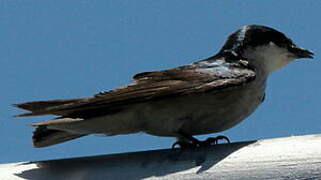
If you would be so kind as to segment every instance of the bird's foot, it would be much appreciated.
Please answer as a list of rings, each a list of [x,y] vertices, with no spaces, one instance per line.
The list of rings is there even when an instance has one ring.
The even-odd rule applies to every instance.
[[[218,144],[219,140],[225,140],[229,145],[230,141],[226,136],[218,136],[216,137],[212,137],[208,138],[204,141],[200,141],[206,145],[214,145],[219,144],[219,142]]]
[[[173,149],[177,146],[180,148],[184,149],[189,148],[204,147],[218,144],[219,140],[224,140],[228,143],[230,143],[230,141],[226,136],[222,136],[212,137],[208,138],[204,141],[197,140],[197,139],[191,136],[190,136],[187,138],[191,141],[179,141],[175,142],[172,146],[172,150]]]
[[[197,147],[198,146],[190,142],[178,141],[177,141],[172,145],[172,149],[175,149],[177,147],[182,149],[193,148]]]

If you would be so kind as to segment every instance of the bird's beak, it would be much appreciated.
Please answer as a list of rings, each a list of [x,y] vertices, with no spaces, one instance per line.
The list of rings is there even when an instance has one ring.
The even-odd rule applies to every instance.
[[[291,46],[289,50],[292,53],[297,57],[295,58],[313,58],[314,53],[306,49],[301,48],[296,46]]]

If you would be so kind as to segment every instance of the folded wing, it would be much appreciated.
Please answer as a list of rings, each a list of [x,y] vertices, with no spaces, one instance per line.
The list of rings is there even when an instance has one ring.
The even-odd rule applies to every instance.
[[[60,100],[40,101],[36,101],[17,104],[14,106],[30,111],[30,112],[23,114],[17,116],[21,117],[25,116],[48,115],[57,115],[67,117],[72,117],[87,118],[91,116],[95,116],[102,115],[122,110],[127,106],[132,104],[157,100],[173,96],[181,96],[196,93],[201,93],[226,89],[245,84],[251,81],[255,78],[255,73],[252,69],[248,68],[241,64],[237,63],[225,63],[224,65],[208,67],[193,68],[192,66],[184,66],[177,68],[161,71],[147,72],[136,74],[134,77],[134,83],[123,87],[97,94],[91,97],[85,98]]]

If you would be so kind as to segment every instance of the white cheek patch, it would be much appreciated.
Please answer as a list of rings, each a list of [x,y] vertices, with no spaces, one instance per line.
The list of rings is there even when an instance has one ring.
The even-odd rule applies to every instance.
[[[293,59],[290,55],[290,52],[285,48],[280,47],[276,45],[272,42],[271,43],[270,41],[269,46],[264,52],[264,59],[266,60],[268,68],[270,69],[269,71],[271,72],[284,66],[291,62]]]
[[[268,45],[255,48],[256,49],[251,49],[247,51],[246,52],[247,57],[253,60],[253,61],[257,61],[256,63],[260,64],[265,68],[267,72],[272,72],[286,65],[294,59],[294,58],[290,56],[291,53],[285,48],[277,46],[277,45],[272,42],[271,41]]]

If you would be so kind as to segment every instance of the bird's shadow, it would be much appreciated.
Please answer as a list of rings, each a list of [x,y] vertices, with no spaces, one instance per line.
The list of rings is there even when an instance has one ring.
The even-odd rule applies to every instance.
[[[37,168],[27,170],[15,175],[25,179],[39,180],[68,179],[84,179],[88,180],[105,179],[128,179],[137,180],[152,177],[162,177],[171,174],[179,173],[183,171],[190,170],[194,168],[198,168],[195,172],[196,174],[204,172],[210,168],[213,168],[219,162],[226,158],[234,152],[244,147],[256,142],[257,141],[244,142],[227,144],[223,144],[200,148],[184,149],[176,149],[158,150],[108,155],[97,156],[80,158],[57,160],[43,161],[26,163],[21,165],[36,164]]]

